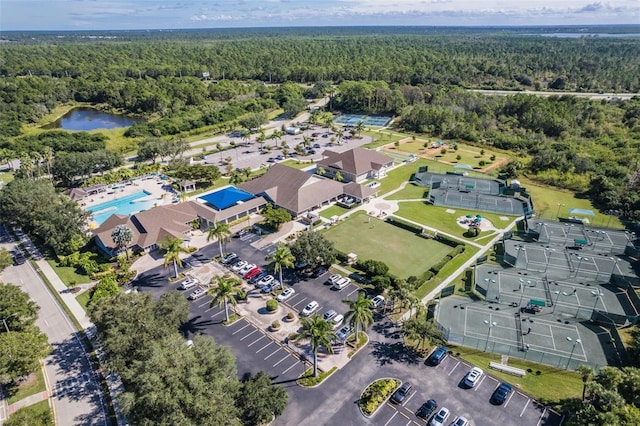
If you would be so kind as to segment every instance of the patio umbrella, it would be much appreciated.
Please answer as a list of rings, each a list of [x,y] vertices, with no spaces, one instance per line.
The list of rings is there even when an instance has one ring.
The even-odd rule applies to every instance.
[[[474,216],[470,214],[466,215],[466,218],[473,218]]]
[[[476,214],[476,218],[482,219],[482,215],[478,214],[477,216]]]

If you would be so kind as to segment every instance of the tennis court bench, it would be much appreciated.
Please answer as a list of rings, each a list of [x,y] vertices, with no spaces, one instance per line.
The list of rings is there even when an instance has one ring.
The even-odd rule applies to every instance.
[[[507,365],[496,362],[490,362],[489,365],[490,368],[510,374],[520,377],[524,377],[526,375],[526,371],[522,369],[511,367]]]

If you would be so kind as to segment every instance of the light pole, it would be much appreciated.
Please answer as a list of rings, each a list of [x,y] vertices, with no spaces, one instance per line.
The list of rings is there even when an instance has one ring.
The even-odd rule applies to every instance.
[[[570,337],[567,336],[566,338],[568,342],[573,342],[573,344],[569,359],[568,360],[566,368],[567,370],[569,367],[569,365],[572,359],[573,354],[575,350],[576,345],[582,342],[581,341],[580,339],[575,339],[575,341]]]
[[[587,257],[578,256],[579,261],[578,265],[576,269],[575,277],[577,277],[580,270],[581,264],[583,260],[586,261],[587,261],[590,259]]]
[[[484,320],[484,323],[488,326],[488,330],[487,337],[485,342],[485,346],[484,350],[486,353],[489,338],[490,338],[492,326],[493,327],[497,325],[497,322],[489,322],[488,320]]]
[[[556,307],[558,303],[559,298],[561,294],[564,296],[568,296],[568,293],[567,293],[563,291],[556,291],[553,293],[556,293],[556,298],[553,306],[552,315],[555,311]]]
[[[519,308],[522,304],[522,301],[524,296],[524,292],[525,288],[524,281],[525,280],[521,279],[520,280],[519,286],[521,291],[521,295],[520,300],[518,306]]]
[[[598,302],[602,297],[602,293],[600,289],[598,289],[591,292],[592,294],[595,298],[595,302],[593,307],[592,310],[593,311],[595,310]]]
[[[10,331],[8,327],[7,320],[12,317],[17,316],[17,313],[14,313],[2,319],[2,322],[7,333]]]
[[[546,265],[544,271],[544,273],[546,273],[550,262],[551,257],[551,253],[555,252],[555,249],[551,248],[546,248],[545,251],[547,254],[547,260]]]
[[[565,230],[565,239],[563,245],[566,245],[568,238],[570,234],[571,228],[575,226],[572,224],[564,224],[566,225]]]
[[[526,251],[526,249],[525,247],[521,245],[517,245],[515,248],[516,252],[517,250],[516,265],[515,264],[516,268],[519,260],[519,258],[521,253]],[[526,255],[526,253],[525,253],[525,257]]]
[[[560,218],[559,217],[559,212],[562,206],[563,207],[566,205],[563,203],[558,203],[557,205],[558,209],[557,207],[556,219]]]
[[[610,280],[614,273],[616,268],[618,265],[619,259],[616,259],[612,257],[608,258],[613,261],[613,265],[612,270],[610,276],[611,274]]]

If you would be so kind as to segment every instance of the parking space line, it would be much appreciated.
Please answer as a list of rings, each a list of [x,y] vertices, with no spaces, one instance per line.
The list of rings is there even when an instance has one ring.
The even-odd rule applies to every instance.
[[[282,359],[272,366],[275,367],[285,360],[289,357],[289,356],[288,352]]]
[[[257,330],[259,329],[254,329],[252,332],[241,338],[240,337],[240,341],[242,341],[253,334],[259,331]]]
[[[275,342],[269,341],[269,343],[268,343],[260,349],[257,352],[256,350],[256,354],[258,353],[267,347],[272,344],[276,344],[274,343]]]
[[[411,419],[404,413],[400,411],[398,411],[399,414],[403,416],[409,420]]]
[[[234,335],[238,333],[244,329],[250,326],[252,324],[247,323],[244,327],[241,328],[236,331],[235,331],[231,334]]]
[[[298,302],[294,305],[292,305],[292,308],[296,308],[298,305],[307,300],[307,298],[305,297],[299,302]]]
[[[548,409],[545,405],[545,407],[538,421],[537,426],[541,425],[543,419],[548,410]]]
[[[508,405],[512,398],[515,393],[513,391],[509,396],[509,397],[503,406],[505,409],[507,405]]]
[[[347,297],[348,297],[355,293],[359,291],[360,289],[357,285],[355,290],[348,294],[347,293]]]
[[[213,318],[224,313],[223,309],[222,311],[221,309],[220,311],[210,316],[212,317],[209,318]]]
[[[453,368],[452,368],[448,374],[448,376],[450,376],[460,363],[460,362],[459,360]]]
[[[210,304],[210,301],[206,302],[200,305],[198,305],[198,308],[201,308]]]
[[[387,426],[393,419],[397,414],[399,412],[395,411],[391,418],[386,422],[384,426]]]
[[[268,356],[263,359],[266,360],[282,349],[281,347],[277,347],[277,349],[269,355]]]
[[[520,417],[522,417],[531,400],[529,399],[527,399],[527,401],[524,407],[521,412]]]
[[[474,388],[474,391],[477,391],[487,376],[485,375],[483,375],[479,382],[477,384]]]
[[[414,391],[407,399],[402,405],[404,407],[409,401],[417,392],[418,391]]]
[[[281,373],[281,374],[285,374],[286,373],[297,365],[298,365],[298,361],[296,359],[296,363],[295,361],[291,366]]]
[[[248,345],[247,346],[247,347],[251,347],[251,346],[264,338],[266,337],[263,335],[260,336],[260,337]]]

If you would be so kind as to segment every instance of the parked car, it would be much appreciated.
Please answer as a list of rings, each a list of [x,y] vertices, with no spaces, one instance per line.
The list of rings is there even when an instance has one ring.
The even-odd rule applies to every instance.
[[[343,323],[344,319],[344,316],[341,314],[339,314],[335,316],[329,321],[332,325],[332,328],[334,331],[340,327]]]
[[[374,297],[371,302],[373,308],[375,309],[379,307],[384,303],[385,299],[382,295],[378,295]]]
[[[262,293],[271,293],[275,288],[275,281],[273,281],[263,287],[262,288]]]
[[[376,181],[374,181],[367,184],[367,186],[371,188],[378,188],[376,187],[380,186],[380,182]]]
[[[238,238],[248,234],[251,232],[247,229],[241,229],[233,236],[237,238]]]
[[[178,288],[182,290],[186,290],[197,286],[200,283],[195,279],[190,278],[181,282],[181,283]]]
[[[459,416],[455,418],[455,419],[451,424],[451,426],[467,426],[469,425],[469,421],[464,417],[463,416]]]
[[[350,278],[346,277],[343,277],[333,284],[332,289],[338,290],[342,290],[343,289],[349,285],[351,281]]]
[[[432,366],[438,365],[445,359],[448,353],[448,349],[444,346],[440,346],[432,352],[428,358],[426,363],[429,365],[434,365]]]
[[[404,382],[393,394],[391,398],[391,401],[399,404],[403,402],[408,394],[411,390],[413,385],[409,382]]]
[[[262,279],[268,275],[268,273],[263,271],[264,272],[261,272],[249,279],[249,283],[251,284],[255,284]]]
[[[484,374],[483,370],[478,367],[473,367],[466,376],[464,380],[464,384],[469,387],[472,388],[477,384]]]
[[[303,269],[307,267],[307,262],[303,261],[296,261],[294,264],[295,269],[299,269],[297,270]]]
[[[344,325],[336,334],[336,336],[339,340],[344,341],[352,334],[352,330],[350,326],[348,325]]]
[[[313,146],[314,149],[320,149],[321,147],[322,146],[318,143],[315,143]]]
[[[202,288],[199,288],[194,291],[194,292],[190,294],[188,298],[191,300],[195,300],[200,298],[206,295],[207,290]]]
[[[442,407],[438,412],[433,418],[431,421],[430,426],[443,426],[450,415],[449,411],[446,407]]]
[[[275,278],[271,275],[266,275],[256,283],[256,286],[260,288],[270,284],[274,281]]]
[[[337,312],[335,310],[331,309],[330,308],[323,316],[324,320],[327,321],[331,320],[333,318],[337,315]]]
[[[327,284],[335,284],[336,282],[342,278],[343,277],[339,274],[333,274],[329,276],[329,277],[326,281]]]
[[[230,253],[229,253],[224,257],[221,259],[221,263],[226,264],[233,260],[233,259],[237,258],[237,254],[232,252]]]
[[[499,405],[504,403],[509,396],[513,391],[513,389],[511,385],[503,381],[494,391],[490,399],[490,402]]]
[[[259,266],[256,266],[248,272],[244,274],[244,278],[248,280],[249,280],[263,272],[262,271]]]
[[[283,292],[278,295],[276,299],[280,302],[283,302],[290,298],[294,293],[295,295],[295,291],[293,288],[289,287],[283,291]]]
[[[315,312],[319,307],[319,306],[318,302],[314,300],[305,306],[301,313],[301,315],[305,316],[309,316]]]
[[[248,263],[239,270],[238,273],[241,275],[243,275],[247,273],[256,267],[256,265],[252,263]]]
[[[437,402],[433,399],[431,399],[424,403],[423,403],[416,413],[416,416],[426,420],[430,419],[429,418],[437,408]]]
[[[246,261],[242,260],[240,260],[240,261],[232,265],[231,269],[235,272],[238,272],[248,264]]]
[[[322,266],[319,266],[315,268],[312,273],[312,277],[317,278],[323,275],[328,271],[326,267]]]

